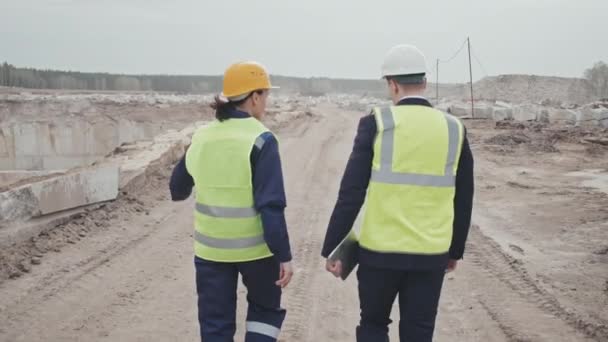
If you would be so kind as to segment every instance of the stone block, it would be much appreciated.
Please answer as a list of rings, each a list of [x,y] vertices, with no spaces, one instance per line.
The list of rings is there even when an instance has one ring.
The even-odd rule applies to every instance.
[[[474,111],[474,117],[478,119],[488,119],[492,118],[493,114],[493,107],[484,105],[479,105],[481,106],[475,106]]]
[[[508,108],[512,108],[512,105],[506,102],[502,101],[496,101],[495,104],[497,107]]]
[[[520,105],[522,106],[517,106],[513,108],[513,119],[516,121],[533,121],[537,120],[539,112],[539,110],[536,106],[530,105]]]
[[[571,125],[575,124],[579,115],[576,111],[568,109],[549,109],[548,112],[549,122],[552,123],[570,124]]]
[[[602,118],[601,112],[593,109],[589,107],[583,107],[580,111],[576,125],[582,127],[596,127],[600,126],[600,122]]]
[[[513,118],[513,110],[510,108],[495,107],[493,111],[493,118],[495,121],[512,120]]]
[[[448,112],[453,115],[456,116],[466,116],[470,115],[470,107],[468,107],[468,108],[463,105],[452,105],[448,107]]]
[[[82,170],[26,185],[0,193],[0,221],[23,220],[96,203],[115,199],[118,195],[119,177],[119,169],[116,165],[98,168]]]

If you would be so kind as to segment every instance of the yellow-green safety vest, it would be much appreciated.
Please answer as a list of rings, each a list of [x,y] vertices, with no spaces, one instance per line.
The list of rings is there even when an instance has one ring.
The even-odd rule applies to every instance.
[[[263,228],[260,216],[254,206],[252,175],[250,160],[250,154],[254,144],[261,148],[264,142],[261,135],[269,130],[255,118],[231,119],[222,122],[216,121],[200,129],[193,135],[192,142],[186,154],[186,168],[194,180],[196,196],[194,242],[195,255],[203,259],[221,262],[241,262],[261,259],[272,255],[263,237]]]
[[[439,255],[449,252],[453,232],[455,180],[464,134],[464,128],[461,122],[452,116],[430,107],[413,105],[407,105],[373,109],[377,127],[371,177],[367,195],[364,219],[359,241],[361,246],[371,251],[423,255]]]

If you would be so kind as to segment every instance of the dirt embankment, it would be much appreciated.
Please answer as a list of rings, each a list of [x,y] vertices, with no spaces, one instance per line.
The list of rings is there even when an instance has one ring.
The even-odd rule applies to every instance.
[[[600,157],[606,150],[608,143],[608,129],[600,128],[562,127],[551,126],[537,122],[526,122],[500,121],[495,123],[496,134],[484,139],[484,145],[488,150],[499,153],[515,153],[517,147],[522,147],[531,152],[548,153],[560,153],[559,144],[573,144],[585,147],[584,151],[587,155],[595,157]]]

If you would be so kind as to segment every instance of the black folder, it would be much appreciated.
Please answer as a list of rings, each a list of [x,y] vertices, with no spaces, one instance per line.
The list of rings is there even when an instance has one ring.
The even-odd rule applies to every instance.
[[[352,229],[349,233],[334,250],[329,256],[328,259],[331,261],[335,261],[339,260],[342,264],[342,272],[341,277],[344,281],[347,278],[356,266],[358,262],[358,252],[359,247],[358,240],[356,233]]]

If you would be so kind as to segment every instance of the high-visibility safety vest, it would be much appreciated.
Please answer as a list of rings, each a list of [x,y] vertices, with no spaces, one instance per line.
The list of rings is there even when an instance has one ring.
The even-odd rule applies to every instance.
[[[464,134],[464,126],[455,118],[431,107],[407,105],[373,109],[378,128],[375,142],[371,177],[367,195],[365,215],[359,241],[361,246],[371,251],[420,255],[441,255],[449,251],[453,232],[455,180]]]
[[[200,128],[193,136],[191,145],[186,154],[186,168],[194,180],[196,196],[194,241],[195,239],[195,255],[203,259],[221,262],[241,262],[261,259],[272,255],[263,237],[263,228],[260,216],[254,206],[252,175],[250,160],[250,154],[254,144],[260,148],[264,142],[260,135],[269,130],[263,124],[253,118],[245,119],[230,119],[222,122],[216,121],[205,127]]]

